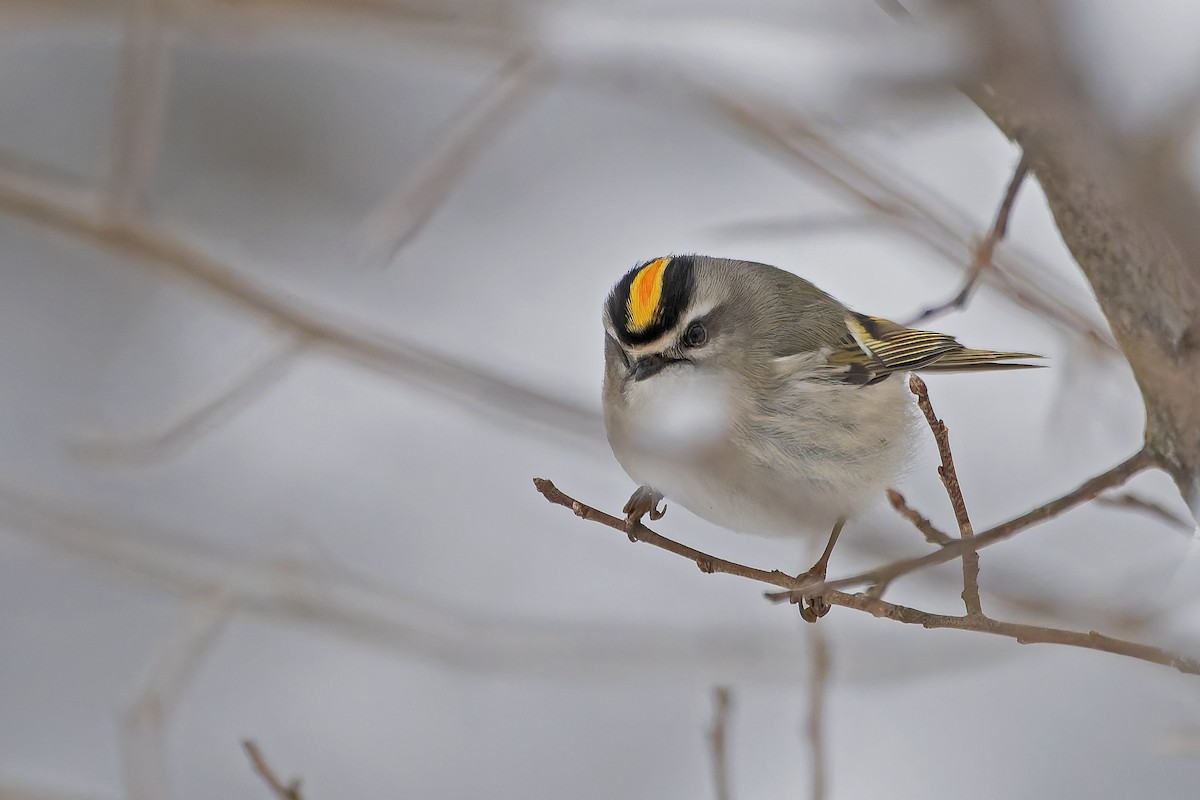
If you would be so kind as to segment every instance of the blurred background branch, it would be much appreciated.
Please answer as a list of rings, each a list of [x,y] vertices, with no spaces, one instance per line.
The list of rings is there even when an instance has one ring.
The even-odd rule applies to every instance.
[[[1193,182],[1200,87],[1192,70],[1152,124],[1128,126],[1101,99],[1107,87],[1080,40],[1101,10],[1048,1],[942,0],[905,12],[897,2],[838,7],[707,4],[684,8],[504,0],[0,0],[0,160],[5,390],[0,441],[23,488],[0,488],[5,642],[78,635],[66,660],[14,643],[0,678],[9,702],[0,747],[19,761],[51,729],[42,764],[111,763],[111,772],[0,774],[0,799],[68,800],[245,794],[248,784],[221,784],[204,745],[244,707],[256,734],[326,745],[353,730],[355,766],[324,784],[369,797],[359,765],[377,763],[389,791],[404,769],[472,797],[503,786],[528,798],[511,755],[463,760],[489,719],[503,720],[502,750],[561,707],[570,727],[531,744],[547,796],[637,795],[663,773],[700,777],[674,794],[694,797],[711,770],[719,798],[729,797],[730,707],[718,696],[709,754],[688,734],[659,735],[677,704],[708,706],[710,686],[738,687],[740,794],[808,782],[815,798],[830,794],[831,707],[856,718],[855,756],[885,765],[898,746],[881,717],[935,725],[935,709],[878,687],[956,671],[966,699],[1020,693],[1028,735],[988,749],[1013,764],[1043,736],[1098,763],[1100,720],[1053,718],[1035,694],[1085,691],[1072,707],[1187,733],[1196,726],[1148,716],[1191,692],[1120,667],[1040,653],[1026,685],[1005,647],[956,650],[922,629],[909,662],[868,617],[1102,650],[1195,671],[1173,645],[1195,641],[1195,597],[1179,535],[1155,537],[1156,526],[1192,530],[1173,496],[1143,479],[1122,494],[1100,494],[1160,463],[1200,516],[1200,205]],[[620,493],[594,401],[596,306],[626,262],[699,243],[807,269],[897,304],[926,309],[947,285],[923,270],[929,256],[959,272],[955,325],[983,324],[1032,341],[1057,330],[1060,385],[1104,436],[1028,437],[1042,394],[939,394],[939,408],[964,432],[962,469],[985,516],[1036,490],[1061,500],[920,558],[911,533],[859,544],[886,564],[827,585],[873,582],[874,595],[830,594],[857,611],[808,637],[757,622],[756,609],[711,580],[694,593],[674,573],[546,532],[518,485],[535,462],[604,497]],[[927,566],[957,559],[1095,496],[1139,515],[1073,515],[1049,535],[988,551],[987,603],[1030,624],[937,612],[956,576]],[[154,335],[206,312],[249,324],[267,343],[247,355],[205,340],[154,359]],[[126,693],[102,707],[113,749],[67,747],[92,731],[56,719],[82,705],[72,690],[108,668]],[[1120,426],[1137,403],[1116,390],[1124,354],[1145,400],[1148,450],[1070,493],[1050,487],[1132,449]],[[774,761],[762,709],[788,707],[807,687],[810,760],[798,778],[794,752]],[[331,535],[356,568],[281,553],[263,536],[292,515]],[[90,414],[107,392],[127,421],[60,445],[61,402],[76,392]],[[254,618],[307,631],[305,658],[264,659],[243,626]],[[202,389],[155,410],[146,397],[176,383],[201,349],[221,364]],[[276,416],[324,402],[303,374],[324,355],[362,369],[337,373],[327,415]],[[918,481],[892,504],[933,543],[948,526],[917,511],[937,495]],[[849,797],[905,791],[885,769],[834,777]],[[27,600],[41,554],[41,547],[82,568]],[[397,657],[375,682],[342,673],[341,651]],[[125,616],[111,597],[85,601],[92,573],[134,595],[141,617]],[[371,415],[362,376],[417,393],[388,396],[399,416]],[[954,103],[959,87],[1016,146],[993,142]],[[268,730],[254,705],[275,690],[299,716]],[[683,554],[710,568],[753,569],[707,556],[711,533],[698,525]],[[755,541],[739,559],[790,565],[794,551]],[[1152,764],[1146,786],[1172,777],[1124,743],[1111,769]],[[578,780],[617,759],[635,782]],[[294,255],[335,234],[347,256]],[[1054,251],[1060,233],[1100,304]],[[273,793],[295,800],[298,790],[256,759]],[[655,738],[653,765],[622,749],[642,735]],[[48,686],[44,726],[19,705]],[[620,716],[613,751],[594,746],[611,712]],[[173,290],[202,299],[185,313],[159,299]],[[396,116],[354,114],[355,92],[374,110],[400,102]],[[405,261],[403,270],[355,270],[363,258]],[[1160,649],[1084,631],[1091,627],[1171,645]],[[971,739],[985,745],[989,712],[973,711]],[[881,600],[883,587],[919,568],[890,592],[910,592],[905,605]],[[838,641],[838,686],[830,686],[827,636]],[[173,325],[137,327],[147,309],[160,307]],[[305,760],[305,776],[346,765],[325,757]],[[130,285],[140,307],[95,289]],[[79,119],[89,120],[85,157],[73,150]],[[113,351],[126,350],[138,374],[113,367]],[[1046,208],[1053,214],[1049,244],[1035,235]],[[119,656],[146,660],[132,684]],[[120,637],[148,630],[145,654]],[[996,167],[952,173],[985,154]],[[381,159],[374,135],[405,158]],[[790,593],[795,584],[779,571],[764,574]],[[88,81],[111,69],[111,93]],[[109,792],[29,789],[97,785]],[[325,202],[317,225],[302,203]],[[856,250],[884,233],[886,250]],[[292,244],[271,259],[265,240]],[[1173,583],[1161,563],[1184,564]],[[637,168],[614,170],[616,152]]]
[[[1200,519],[1200,379],[1200,234],[1195,223],[1200,211],[1194,189],[1180,180],[1182,168],[1148,169],[1146,159],[1136,159],[1137,143],[1119,135],[1094,103],[1085,77],[1068,60],[1070,35],[1062,6],[1047,0],[1017,4],[991,0],[954,0],[943,4],[964,11],[979,49],[978,70],[965,84],[968,96],[1027,154],[1067,246],[1088,279],[1141,388],[1147,411],[1146,440],[1162,457],[1193,512]],[[1185,92],[1184,104],[1195,101]]]

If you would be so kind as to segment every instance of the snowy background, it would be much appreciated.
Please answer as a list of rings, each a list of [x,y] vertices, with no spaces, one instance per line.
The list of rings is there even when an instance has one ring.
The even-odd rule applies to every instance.
[[[165,86],[142,220],[214,258],[282,310],[273,316],[235,290],[0,208],[0,583],[0,798],[266,798],[238,743],[253,737],[280,773],[303,778],[305,798],[711,798],[706,736],[716,684],[734,689],[729,749],[735,798],[805,796],[811,767],[804,733],[813,628],[742,580],[701,574],[691,564],[577,519],[534,494],[532,476],[615,513],[633,488],[608,451],[599,420],[603,296],[631,264],[668,252],[696,252],[770,262],[809,278],[857,310],[903,320],[956,292],[974,239],[985,232],[1019,155],[969,102],[942,84],[972,58],[952,19],[910,31],[869,2],[568,4],[194,2],[164,4],[161,59],[142,62]],[[827,716],[831,797],[1189,797],[1200,779],[1200,679],[1110,655],[903,626],[836,607],[820,625],[833,653]],[[949,428],[977,530],[1055,497],[1140,447],[1142,400],[1121,358],[986,285],[965,310],[929,324],[976,346],[1046,353],[1051,370],[929,379],[934,404]],[[984,606],[1000,618],[1103,631],[1200,655],[1200,569],[1189,531],[1150,516],[1094,504],[982,554]],[[118,4],[0,2],[0,179],[18,168],[55,184],[104,190],[120,137],[124,16]],[[1196,14],[1161,3],[1078,3],[1078,56],[1089,87],[1123,130],[1148,124],[1197,73]],[[1035,182],[1019,198],[1002,257],[1101,332],[1104,321],[1056,234]],[[672,507],[657,529],[706,551],[763,568],[805,569],[819,543],[735,537]],[[848,529],[830,572],[836,577],[928,546],[883,507]],[[944,230],[882,219],[835,178],[847,174],[831,147],[945,222]],[[817,166],[783,152],[723,113],[712,92],[794,121],[798,152],[817,153]],[[888,599],[958,614],[954,564],[896,583]],[[901,490],[926,515],[953,524],[926,436]],[[1170,481],[1155,472],[1132,482],[1135,492],[1186,515]],[[349,334],[344,342],[296,338],[285,323],[301,317]],[[232,402],[198,415],[250,375]],[[479,120],[487,136],[455,150]]]

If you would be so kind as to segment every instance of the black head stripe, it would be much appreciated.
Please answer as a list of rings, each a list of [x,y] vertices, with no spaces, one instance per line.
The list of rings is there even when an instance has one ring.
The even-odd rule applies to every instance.
[[[628,328],[628,306],[632,284],[639,271],[652,261],[642,262],[629,271],[613,289],[607,301],[609,315],[620,340],[627,345],[638,346],[655,340],[677,324],[693,293],[695,264],[692,256],[673,256],[664,270],[660,300],[651,323],[643,329],[633,331]]]

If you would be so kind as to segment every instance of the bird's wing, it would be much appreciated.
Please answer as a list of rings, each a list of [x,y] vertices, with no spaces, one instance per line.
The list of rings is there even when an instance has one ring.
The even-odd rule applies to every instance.
[[[945,334],[908,328],[882,318],[872,317],[851,312],[845,321],[848,334],[846,340],[835,345],[828,357],[829,365],[845,369],[845,382],[867,384],[876,382],[895,372],[916,371],[977,371],[1037,367],[1042,365],[1011,362],[1018,359],[1041,358],[1036,354],[969,349],[962,345],[953,337]]]

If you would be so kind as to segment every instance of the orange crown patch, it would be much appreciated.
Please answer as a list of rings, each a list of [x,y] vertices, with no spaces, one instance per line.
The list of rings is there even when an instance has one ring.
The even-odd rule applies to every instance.
[[[652,261],[638,271],[630,286],[629,297],[626,305],[627,319],[627,329],[633,332],[642,332],[651,325],[658,311],[661,299],[665,270],[671,258],[665,257]]]

